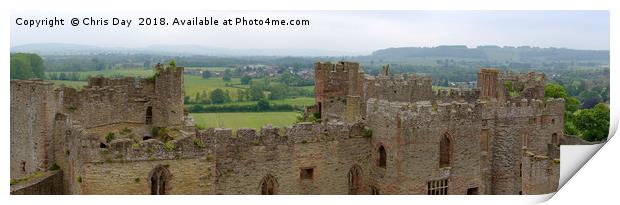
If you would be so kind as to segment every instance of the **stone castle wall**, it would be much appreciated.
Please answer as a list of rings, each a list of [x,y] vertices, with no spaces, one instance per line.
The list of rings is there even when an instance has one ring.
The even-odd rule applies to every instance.
[[[542,155],[535,155],[530,152],[526,152],[523,156],[523,160],[521,175],[522,173],[523,181],[522,194],[532,195],[541,194],[545,194],[555,192],[559,187],[558,183],[560,175],[560,163],[558,159],[552,159],[546,156]]]
[[[78,147],[79,159],[66,160],[82,162],[75,165],[73,175],[66,177],[75,188],[67,193],[82,194],[150,194],[149,173],[154,167],[165,166],[172,176],[167,194],[260,194],[261,180],[268,175],[273,176],[278,183],[277,194],[348,194],[348,171],[355,165],[362,167],[364,175],[369,174],[368,161],[370,147],[369,138],[361,137],[363,126],[339,124],[332,125],[310,124],[306,123],[290,126],[284,129],[265,127],[259,132],[252,129],[238,129],[235,136],[230,129],[211,129],[170,142],[174,145],[172,149],[166,149],[164,143],[156,139],[134,142],[127,139],[119,139],[112,141],[107,149],[98,147],[96,141],[88,141]],[[300,179],[301,168],[313,168],[313,179]],[[368,186],[364,186],[363,193],[369,193]],[[66,165],[61,163],[64,171]]]
[[[408,102],[412,102],[428,100],[433,100],[433,93],[432,89],[431,78],[427,76],[418,76],[413,74],[411,75],[403,76],[399,75],[395,76],[375,76],[377,77],[368,76],[365,78],[363,86],[364,94],[364,101],[365,101],[371,98],[388,100],[389,101]]]
[[[427,194],[427,182],[435,180],[449,179],[448,194],[466,194],[468,188],[477,188],[481,190],[485,187],[480,178],[479,150],[480,114],[474,111],[471,105],[463,103],[451,103],[441,104],[434,108],[429,102],[407,103],[398,103],[381,100],[369,99],[367,109],[369,124],[373,131],[372,144],[375,151],[381,145],[385,147],[388,159],[386,168],[373,166],[373,176],[372,180],[379,184],[379,188],[383,193],[396,194]],[[440,140],[445,136],[450,138],[453,152],[450,167],[440,167],[439,158]],[[376,151],[372,154],[374,159],[378,158]]]
[[[47,170],[54,160],[53,150],[51,145],[52,141],[52,135],[54,130],[53,121],[57,106],[57,102],[54,90],[53,83],[41,81],[22,81],[12,80],[10,86],[11,102],[10,115],[11,119],[10,136],[11,147],[10,152],[10,175],[12,179],[24,177],[34,172]]]
[[[127,78],[119,80],[100,78],[91,78],[88,85],[80,89],[66,87],[62,88],[60,95],[62,95],[62,111],[71,116],[72,119],[78,121],[86,128],[93,128],[112,124],[125,123],[145,124],[145,119],[147,102],[154,97],[153,92],[153,86],[149,84],[145,79],[135,83],[134,78]]]
[[[218,142],[216,150],[217,168],[218,173],[216,194],[261,194],[261,181],[267,176],[272,176],[277,183],[276,194],[348,194],[348,173],[351,168],[356,165],[362,168],[363,178],[368,176],[369,139],[361,136],[360,127],[341,125],[297,124],[284,129],[264,127],[258,134],[253,130],[238,130],[236,138],[230,136],[230,130],[210,130],[208,135],[215,135]],[[311,168],[313,173],[311,179],[302,179],[300,175],[303,168]],[[363,186],[363,193],[368,193],[368,185]]]
[[[158,68],[156,76],[149,80],[93,78],[80,90],[69,88],[54,90],[52,84],[35,81],[16,81],[11,83],[11,174],[14,169],[13,155],[44,168],[53,162],[63,170],[64,194],[150,194],[154,183],[152,176],[156,170],[166,170],[165,194],[260,194],[263,180],[270,178],[275,185],[274,194],[372,194],[428,194],[428,182],[447,180],[447,194],[531,194],[552,192],[557,188],[559,144],[563,137],[563,100],[549,99],[543,102],[537,86],[542,76],[531,74],[514,77],[497,73],[493,70],[481,71],[479,88],[471,90],[432,90],[430,77],[413,76],[389,76],[387,67],[383,76],[374,77],[364,76],[357,63],[316,63],[316,111],[321,112],[321,123],[301,123],[282,128],[267,126],[259,130],[213,128],[199,131],[187,126],[183,110],[183,68]],[[173,139],[165,142],[154,136],[121,137],[106,141],[104,134],[127,127],[132,135],[150,131],[151,127],[165,127],[175,133]],[[514,81],[513,85],[533,99],[509,97],[503,81]],[[351,177],[350,170],[357,170],[358,177]]]

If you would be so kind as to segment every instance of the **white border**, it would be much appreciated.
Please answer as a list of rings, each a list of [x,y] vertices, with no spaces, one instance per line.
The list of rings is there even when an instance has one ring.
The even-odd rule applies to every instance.
[[[614,36],[618,36],[618,15],[620,8],[611,0],[590,0],[586,1],[570,0],[550,0],[546,1],[534,0],[461,0],[407,1],[399,2],[388,0],[375,1],[365,0],[347,0],[343,1],[323,0],[292,1],[280,0],[245,1],[233,0],[216,2],[175,0],[171,1],[155,0],[145,1],[101,0],[97,2],[87,2],[83,0],[52,1],[40,0],[10,1],[1,1],[0,30],[1,40],[0,59],[7,75],[9,65],[10,29],[10,10],[71,10],[102,11],[137,10],[315,10],[337,9],[342,10],[515,10],[611,10],[611,79],[617,79],[619,75],[614,66],[618,61],[618,47]],[[258,196],[168,196],[164,197],[128,196],[9,196],[9,175],[8,166],[1,170],[3,179],[6,183],[0,191],[4,199],[11,204],[111,204],[115,203],[132,204],[142,204],[146,202],[150,204],[243,204],[251,203],[272,204],[315,204],[319,203],[358,204],[483,204],[520,204],[541,202],[553,195],[537,196],[443,196],[439,197],[419,196],[289,196],[266,197]],[[620,182],[617,156],[619,156],[620,143],[611,139],[593,159],[565,185],[550,202],[559,204],[574,203],[584,204],[594,202],[606,204],[617,204],[617,186]],[[0,124],[4,133],[4,142],[0,144],[4,152],[1,159],[3,164],[9,164],[9,131],[10,127],[9,110],[9,77],[5,76],[0,84],[3,91],[1,106],[5,114]],[[611,81],[611,88],[612,131],[616,130],[618,122],[618,81]]]

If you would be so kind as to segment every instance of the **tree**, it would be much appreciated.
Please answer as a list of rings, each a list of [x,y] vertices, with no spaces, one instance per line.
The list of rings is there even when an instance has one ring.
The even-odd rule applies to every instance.
[[[565,110],[568,112],[572,113],[578,110],[580,106],[581,103],[577,98],[573,97],[569,97],[565,98]]]
[[[207,79],[211,77],[212,75],[210,71],[206,70],[205,70],[203,71],[202,72],[202,77],[203,79]]]
[[[239,102],[243,102],[245,98],[245,93],[243,89],[237,89],[237,101]]]
[[[246,75],[244,75],[240,80],[242,85],[246,85],[249,84],[252,78],[250,76]]]
[[[40,56],[36,54],[22,53],[15,53],[10,56],[10,79],[22,79],[39,78],[44,79],[46,78],[45,73],[45,67],[43,61]]]
[[[287,97],[287,86],[283,84],[279,84],[271,86],[270,90],[271,94],[269,95],[269,99],[273,100],[280,99]]]
[[[264,98],[260,99],[257,103],[257,107],[259,111],[265,111],[270,109],[270,105],[268,100]]]
[[[553,83],[549,83],[545,85],[545,97],[554,98],[564,98],[564,100],[567,96],[565,89],[559,84]]]
[[[210,93],[210,98],[212,103],[215,104],[222,104],[226,102],[228,97],[226,97],[226,94],[222,89],[218,88],[214,90]]]
[[[223,76],[223,80],[227,82],[231,81],[232,75],[232,74],[230,69],[226,69],[224,72]]]
[[[250,87],[250,100],[254,100],[253,101],[262,99],[264,96],[263,91],[260,87],[256,86],[252,86],[254,85],[253,83]]]
[[[285,73],[281,75],[280,79],[280,83],[281,82],[287,85],[291,85],[292,84],[294,80],[294,76],[288,72],[285,72]]]
[[[584,90],[586,91],[581,92],[578,97],[583,104],[582,103],[581,108],[583,108],[588,109],[593,107],[599,103],[603,101],[603,100],[600,94],[596,92],[590,91]]]
[[[604,104],[600,103],[590,109],[585,109],[575,112],[574,117],[574,124],[577,129],[581,131],[583,138],[588,141],[601,141],[606,140],[608,135],[609,129],[609,123],[610,111],[608,106]]]

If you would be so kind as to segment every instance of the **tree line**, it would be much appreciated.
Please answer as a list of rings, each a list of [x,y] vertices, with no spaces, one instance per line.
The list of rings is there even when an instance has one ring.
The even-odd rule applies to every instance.
[[[565,101],[565,115],[564,113],[565,130],[566,134],[579,136],[585,140],[594,142],[605,141],[607,138],[609,130],[610,112],[609,106],[603,103],[598,103],[594,106],[590,108],[580,109],[582,103],[578,99],[577,97],[571,97],[567,94],[566,90],[562,85],[555,83],[549,83],[545,85],[545,98],[563,98]]]
[[[45,72],[46,68],[42,59],[39,55],[35,54],[25,53],[14,53],[10,55],[10,79],[29,79],[33,78],[46,79]]]

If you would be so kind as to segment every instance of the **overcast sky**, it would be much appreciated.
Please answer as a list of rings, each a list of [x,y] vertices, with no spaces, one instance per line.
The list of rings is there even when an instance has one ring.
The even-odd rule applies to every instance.
[[[230,11],[147,12],[12,12],[11,17],[11,46],[35,43],[68,43],[115,47],[143,47],[156,44],[185,45],[186,44],[235,49],[312,49],[353,52],[368,52],[383,48],[394,47],[452,45],[466,45],[470,47],[481,45],[559,47],[579,49],[609,50],[610,44],[609,11],[603,11],[316,11],[290,12],[274,11],[264,12]],[[240,17],[264,19],[268,17],[274,19],[309,19],[311,26],[274,27],[270,26],[219,26],[215,27],[201,26],[162,26],[141,27],[136,25],[139,17],[167,17],[169,22],[175,17],[187,19],[195,16],[222,19]],[[113,17],[133,19],[132,27],[112,26],[86,26],[72,27],[68,21],[73,17],[82,18],[91,16],[97,19],[101,18],[109,19]],[[53,18],[54,16],[64,18],[67,25],[60,27],[48,27],[32,28],[16,25],[16,18],[30,19]]]

